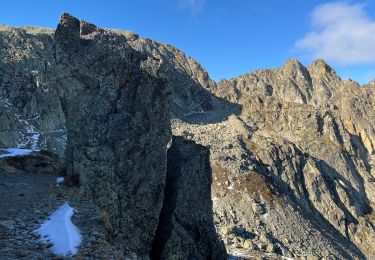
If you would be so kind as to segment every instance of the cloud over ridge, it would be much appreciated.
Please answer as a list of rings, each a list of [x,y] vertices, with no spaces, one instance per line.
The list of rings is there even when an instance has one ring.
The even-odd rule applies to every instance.
[[[375,20],[371,19],[367,13],[363,4],[351,4],[344,2],[332,2],[319,5],[315,8],[311,14],[311,31],[295,43],[295,48],[303,53],[307,56],[314,59],[321,58],[340,64],[345,65],[375,64]]]

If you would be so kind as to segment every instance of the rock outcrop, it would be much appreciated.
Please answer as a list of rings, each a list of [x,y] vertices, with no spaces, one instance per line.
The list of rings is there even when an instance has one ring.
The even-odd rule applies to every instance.
[[[209,158],[209,149],[200,145],[196,144],[192,141],[185,140],[181,137],[174,137],[171,146],[168,151],[168,167],[163,207],[160,216],[160,220],[153,246],[152,259],[226,259],[226,253],[224,245],[217,237],[213,220],[213,214],[211,194],[212,175]]]
[[[214,168],[214,209],[219,223],[224,224],[221,228],[228,245],[232,245],[231,252],[251,243],[247,241],[252,236],[251,249],[266,250],[268,244],[277,245],[271,251],[297,257],[311,255],[319,257],[329,257],[340,255],[345,258],[355,257],[364,258],[374,256],[374,251],[371,245],[374,241],[374,172],[373,168],[374,118],[374,89],[372,85],[360,86],[355,82],[341,80],[332,69],[324,61],[318,60],[306,68],[297,61],[290,59],[279,69],[259,70],[234,79],[221,81],[212,91],[219,96],[241,105],[243,110],[240,116],[233,116],[221,123],[208,125],[192,125],[177,120],[173,122],[173,131],[175,135],[182,135],[204,145],[211,146],[211,164]],[[227,225],[233,225],[248,236],[243,236],[237,232],[232,232],[228,239]],[[255,204],[251,210],[245,210],[246,203]],[[264,187],[255,185],[255,183],[267,183]],[[305,242],[299,246],[296,237]]]
[[[143,53],[148,56],[160,61],[161,70],[164,72],[167,82],[171,87],[172,93],[170,114],[171,112],[171,118],[177,118],[192,123],[199,123],[201,120],[200,115],[206,117],[207,113],[210,114],[210,122],[216,122],[226,119],[230,114],[234,113],[238,114],[241,108],[236,104],[229,102],[225,99],[213,95],[209,90],[216,89],[216,83],[210,79],[204,68],[190,57],[186,57],[184,53],[170,45],[143,38],[132,32],[126,31],[119,31],[114,31],[126,37],[127,43],[135,50]]]
[[[54,86],[55,78],[53,71],[55,67],[54,54],[54,43],[53,30],[34,27],[16,27],[0,26],[0,146],[5,147],[30,148],[37,149],[46,149],[59,155],[62,160],[64,154],[66,137],[65,132],[65,122],[59,99],[56,90]]]
[[[122,239],[126,248],[139,254],[148,254],[151,249],[153,238],[157,227],[163,200],[163,188],[165,183],[167,164],[167,144],[171,137],[169,118],[169,103],[170,89],[160,69],[160,61],[132,49],[124,36],[111,31],[107,31],[65,14],[61,18],[55,34],[56,50],[56,74],[62,106],[65,114],[68,137],[66,151],[67,171],[68,175],[79,175],[83,189],[94,198],[101,210],[103,216],[107,217],[114,235]]]

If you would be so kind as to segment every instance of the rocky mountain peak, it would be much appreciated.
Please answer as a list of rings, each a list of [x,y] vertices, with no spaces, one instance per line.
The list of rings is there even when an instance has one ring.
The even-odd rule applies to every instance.
[[[289,59],[282,65],[281,69],[284,74],[294,78],[298,75],[302,76],[307,80],[309,79],[309,75],[307,70],[297,59],[293,58],[290,59]]]
[[[311,73],[312,77],[331,77],[338,78],[338,76],[336,74],[335,70],[322,59],[318,59],[314,61],[307,67],[307,68],[310,73]]]
[[[302,70],[304,70],[304,66],[295,58],[290,58],[286,60],[282,66],[283,69],[291,71]]]
[[[368,85],[373,86],[375,86],[375,79],[373,80],[371,80],[368,84]]]
[[[64,13],[60,18],[59,23],[56,30],[56,37],[61,37],[61,40],[65,39],[67,41],[72,42],[72,40],[79,38],[80,34],[80,20],[74,17],[67,13]]]

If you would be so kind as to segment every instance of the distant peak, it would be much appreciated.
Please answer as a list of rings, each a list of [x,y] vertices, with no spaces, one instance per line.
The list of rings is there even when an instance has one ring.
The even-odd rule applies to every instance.
[[[315,73],[318,72],[323,75],[324,74],[336,74],[332,67],[327,64],[323,59],[318,59],[314,61],[308,66],[308,69],[315,72]]]
[[[62,23],[76,22],[80,20],[76,18],[68,13],[64,12],[60,17],[60,22],[59,20],[60,25]]]
[[[282,69],[286,74],[292,76],[290,75],[303,74],[307,79],[307,70],[298,60],[294,58],[289,58],[291,59],[285,60],[287,61],[283,64]]]
[[[287,59],[283,65],[283,67],[292,66],[300,67],[303,66],[297,59],[293,58],[288,58],[290,59]]]

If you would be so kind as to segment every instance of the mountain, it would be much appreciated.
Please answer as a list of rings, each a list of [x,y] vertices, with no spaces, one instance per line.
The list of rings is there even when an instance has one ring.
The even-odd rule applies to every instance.
[[[320,259],[370,259],[375,256],[375,216],[373,212],[375,201],[375,84],[361,85],[353,81],[340,79],[332,68],[321,59],[306,67],[294,59],[287,60],[280,68],[262,69],[231,79],[214,82],[199,64],[172,46],[142,38],[133,32],[103,29],[63,13],[56,31],[33,27],[0,27],[0,146],[46,150],[56,155],[67,179],[79,183],[81,191],[77,196],[92,198],[108,231],[114,239],[112,243],[127,255],[140,259],[225,259],[226,254],[245,259],[262,257]],[[11,160],[2,160],[4,172]],[[35,171],[31,166],[25,170],[23,162],[22,171]]]

